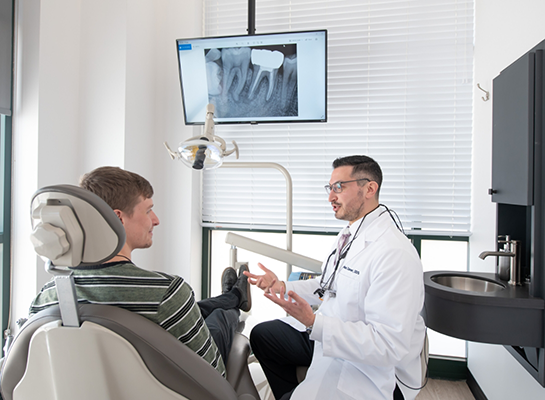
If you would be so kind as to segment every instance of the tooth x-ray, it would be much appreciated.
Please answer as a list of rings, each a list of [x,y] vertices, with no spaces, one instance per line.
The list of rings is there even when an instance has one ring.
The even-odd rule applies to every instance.
[[[176,40],[185,120],[185,124],[204,124],[207,104],[214,104],[215,108],[214,123],[307,122],[325,122],[327,118],[327,30],[322,30],[310,31],[182,39]]]
[[[253,117],[298,116],[297,81],[297,44],[287,45],[238,47],[205,50],[208,93],[209,102],[215,105],[217,117],[233,118],[240,117]]]

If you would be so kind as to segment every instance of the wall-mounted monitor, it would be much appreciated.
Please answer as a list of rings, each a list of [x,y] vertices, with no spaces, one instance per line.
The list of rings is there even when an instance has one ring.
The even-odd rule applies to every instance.
[[[218,124],[288,122],[325,122],[327,118],[327,30],[315,30],[315,31],[293,32],[253,35],[183,39],[177,39],[177,48],[184,114],[186,124],[204,124],[207,104],[215,104],[214,122]]]

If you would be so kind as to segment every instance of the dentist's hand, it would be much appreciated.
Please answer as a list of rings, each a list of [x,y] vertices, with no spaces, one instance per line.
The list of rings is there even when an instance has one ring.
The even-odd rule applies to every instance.
[[[265,293],[265,296],[285,310],[289,314],[306,326],[310,326],[314,324],[315,318],[314,312],[308,302],[307,302],[293,291],[289,291],[287,301],[285,298],[285,288],[282,288],[278,294]]]
[[[284,282],[278,280],[277,276],[270,270],[260,263],[257,265],[264,271],[264,275],[257,275],[246,271],[242,272],[248,277],[248,281],[252,284],[263,290],[267,293],[280,293],[281,288],[285,291],[286,288]]]

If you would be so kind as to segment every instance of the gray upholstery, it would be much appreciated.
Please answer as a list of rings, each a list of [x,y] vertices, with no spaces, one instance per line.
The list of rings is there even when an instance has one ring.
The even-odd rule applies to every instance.
[[[259,395],[250,374],[248,367],[248,359],[251,352],[250,344],[247,338],[240,333],[236,333],[233,342],[229,355],[226,367],[227,380],[236,391],[239,396],[245,394],[251,394],[257,400],[259,400]]]
[[[80,323],[91,322],[110,330],[125,339],[133,346],[152,375],[163,385],[173,391],[190,399],[201,400],[258,400],[259,396],[249,374],[247,363],[250,350],[248,340],[238,332],[235,337],[228,363],[227,379],[223,378],[215,369],[198,355],[158,325],[142,316],[118,307],[92,304],[73,304]],[[59,206],[72,210],[83,232],[84,243],[80,262],[77,266],[95,264],[106,261],[119,252],[125,242],[125,232],[123,226],[114,212],[102,199],[92,193],[78,187],[69,185],[60,185],[43,188],[36,192],[32,200],[31,212],[34,226],[40,224],[41,219],[40,208],[45,206],[49,209]],[[5,358],[0,374],[0,390],[4,400],[12,400],[14,390],[26,371],[30,342],[35,332],[44,325],[54,321],[63,321],[59,306],[53,306],[35,315],[27,321],[15,339]],[[108,242],[105,246],[104,230],[114,233],[114,243]],[[75,299],[64,296],[59,292],[61,303],[71,302],[75,303]],[[75,248],[74,243],[70,243],[70,252]],[[54,272],[54,265],[49,272]]]
[[[125,230],[120,220],[108,204],[98,196],[89,191],[73,185],[56,185],[42,188],[34,193],[31,203],[31,219],[34,229],[40,221],[36,212],[40,205],[45,203],[55,206],[67,206],[72,209],[84,233],[84,243],[82,255],[82,260],[78,265],[56,264],[55,260],[51,260],[55,265],[67,267],[94,265],[107,261],[120,251],[125,243]],[[111,230],[114,235],[104,235],[108,232],[103,229]],[[107,242],[111,236],[116,242]]]
[[[139,315],[123,309],[109,306],[87,304],[79,306],[80,317],[82,322],[87,321],[94,322],[111,330],[129,341],[135,348],[152,374],[166,387],[191,399],[230,400],[239,398],[228,381],[222,378],[217,371],[174,337],[156,324]],[[2,370],[1,390],[4,400],[12,400],[12,391],[25,373],[29,342],[36,329],[49,322],[60,319],[59,308],[55,306],[41,312],[32,317],[25,325],[12,346],[5,360]],[[239,348],[247,339],[237,334],[236,340],[240,342],[232,348]],[[239,356],[244,357],[243,364],[247,368],[246,357],[240,352]],[[242,380],[241,373],[236,372],[237,380]]]

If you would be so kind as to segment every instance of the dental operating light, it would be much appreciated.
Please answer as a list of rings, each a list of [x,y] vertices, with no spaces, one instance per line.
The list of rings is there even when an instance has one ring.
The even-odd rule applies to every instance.
[[[226,141],[214,134],[215,125],[213,120],[215,108],[213,104],[208,104],[203,136],[199,136],[193,137],[181,143],[177,151],[173,151],[165,141],[164,144],[170,156],[173,160],[178,159],[191,168],[198,170],[208,170],[217,168],[222,166],[226,168],[272,168],[278,170],[283,174],[286,181],[286,248],[287,252],[291,252],[292,248],[292,237],[293,229],[292,180],[290,174],[284,167],[277,163],[257,162],[227,162],[223,165],[223,158],[236,152],[236,158],[239,159],[239,150],[235,140],[232,141],[234,148],[230,150],[226,150]],[[292,272],[291,264],[287,263],[287,277]]]
[[[215,109],[214,104],[208,104],[206,117],[203,135],[196,136],[188,139],[180,144],[177,151],[173,151],[165,141],[164,144],[170,156],[173,160],[178,159],[190,167],[197,170],[208,170],[217,168],[222,165],[224,157],[231,155],[232,153],[236,153],[236,158],[239,159],[239,151],[236,142],[232,141],[234,148],[228,151],[225,140],[215,135],[214,113]]]

